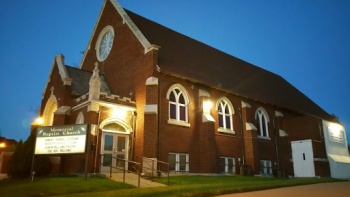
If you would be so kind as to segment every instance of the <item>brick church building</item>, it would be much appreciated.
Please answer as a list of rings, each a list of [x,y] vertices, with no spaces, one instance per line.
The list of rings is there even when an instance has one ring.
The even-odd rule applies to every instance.
[[[329,156],[326,149],[326,124],[335,124],[341,126],[343,134],[341,139],[347,147],[345,130],[334,118],[288,82],[284,78],[165,27],[123,8],[114,0],[105,0],[89,41],[79,68],[72,67],[65,64],[64,56],[60,54],[54,57],[51,71],[43,94],[40,115],[44,120],[43,126],[78,124],[88,124],[90,129],[90,146],[89,172],[101,172],[109,170],[103,164],[111,162],[106,155],[133,161],[139,161],[140,156],[168,162],[170,173],[239,174],[241,169],[245,169],[247,173],[254,175],[278,175],[306,177],[331,175]],[[55,155],[62,173],[75,173],[81,169],[85,159],[85,155]]]

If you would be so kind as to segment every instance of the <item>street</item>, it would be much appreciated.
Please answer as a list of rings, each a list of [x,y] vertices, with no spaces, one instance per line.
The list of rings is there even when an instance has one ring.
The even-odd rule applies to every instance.
[[[232,194],[222,195],[217,197],[259,197],[263,196],[276,197],[284,196],[282,197],[314,197],[312,196],[319,197],[350,197],[350,181],[346,181],[344,182],[323,183],[317,184],[308,185],[289,187],[281,188],[266,190],[251,192]]]

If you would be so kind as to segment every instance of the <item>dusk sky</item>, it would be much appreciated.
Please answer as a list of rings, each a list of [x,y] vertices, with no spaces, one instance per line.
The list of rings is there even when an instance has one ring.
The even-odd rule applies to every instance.
[[[329,113],[337,116],[346,129],[348,143],[350,139],[350,0],[278,0],[270,1],[246,0],[242,1],[234,0],[118,0],[120,4],[127,9],[172,29],[255,65],[280,75]],[[42,95],[50,73],[54,57],[59,54],[63,54],[67,65],[78,67],[82,58],[82,53],[86,48],[104,0],[0,0],[0,69],[1,113],[0,136],[18,140],[26,140],[29,135],[31,122],[38,116],[38,110],[41,104]]]

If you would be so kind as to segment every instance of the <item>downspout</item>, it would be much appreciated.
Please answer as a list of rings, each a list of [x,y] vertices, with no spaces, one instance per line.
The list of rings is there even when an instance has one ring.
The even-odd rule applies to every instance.
[[[241,136],[242,142],[242,164],[244,167],[245,163],[245,148],[244,139],[244,135],[243,130],[244,132],[243,119],[241,109],[242,111],[242,109],[238,107],[240,119],[241,125],[241,134],[242,138]]]
[[[95,155],[94,168],[94,175],[96,172],[96,167],[97,159],[97,155],[99,144],[99,132],[100,134],[99,129],[100,116],[101,110],[99,110],[98,115],[97,125],[95,129],[97,133],[97,139],[95,151]]]
[[[278,173],[280,169],[280,165],[279,154],[277,140],[277,133],[280,131],[276,130],[278,131],[276,132],[274,138],[275,136],[275,147],[276,151],[277,163],[277,171]],[[275,118],[272,119],[273,121],[274,130],[276,131],[275,119]]]
[[[157,111],[158,109],[157,118],[157,129],[158,143],[157,158],[159,161],[160,157],[160,146],[161,148],[160,141],[160,118],[162,113],[161,112],[161,90],[160,86],[161,82],[160,83],[161,76],[158,80],[158,107]]]
[[[131,160],[134,161],[135,161],[136,158],[134,158],[134,153],[135,155],[134,150],[135,150],[134,147],[135,142],[136,138],[135,135],[136,137],[136,111],[132,113],[132,125],[133,133],[131,141],[131,152],[130,150],[131,156]]]

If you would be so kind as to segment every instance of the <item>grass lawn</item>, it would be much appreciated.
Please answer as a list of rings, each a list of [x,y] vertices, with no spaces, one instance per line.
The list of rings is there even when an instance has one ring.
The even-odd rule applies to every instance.
[[[136,188],[130,185],[109,180],[109,179],[98,177],[90,177],[87,181],[81,177],[53,177],[51,178],[36,178],[34,182],[30,182],[30,179],[10,180],[4,180],[0,181],[0,196],[9,197],[16,197],[43,196],[47,196],[67,194],[94,191],[103,191]]]
[[[95,177],[90,178],[86,181],[82,178],[75,177],[55,178],[46,178],[38,179],[32,183],[27,180],[22,180],[0,181],[0,196],[45,196],[56,195],[76,197],[90,197],[135,196],[211,196],[230,193],[250,191],[274,188],[308,184],[336,181],[336,180],[324,178],[290,179],[282,179],[265,177],[233,176],[175,176],[170,178],[170,186],[166,187],[148,188],[138,188],[125,184],[112,181],[107,179]],[[167,183],[167,178],[156,180],[162,183]]]

